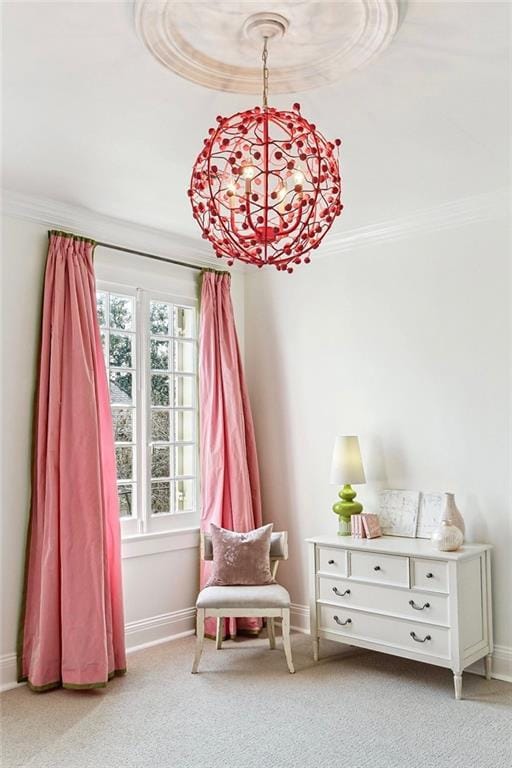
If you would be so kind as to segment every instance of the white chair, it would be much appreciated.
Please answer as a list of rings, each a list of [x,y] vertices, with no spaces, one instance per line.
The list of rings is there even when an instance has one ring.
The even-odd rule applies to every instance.
[[[216,640],[216,647],[219,651],[222,646],[222,619],[230,617],[266,617],[270,649],[275,649],[275,630],[274,619],[281,616],[283,645],[289,672],[294,674],[290,640],[290,596],[285,588],[277,584],[257,586],[213,586],[204,588],[199,594],[196,602],[197,622],[197,638],[195,655],[192,670],[193,674],[197,673],[203,648],[206,617],[217,617]],[[287,532],[277,532],[271,535],[270,559],[272,576],[275,578],[280,560],[288,559]],[[201,532],[201,558],[206,561],[213,561],[213,550],[211,536]]]

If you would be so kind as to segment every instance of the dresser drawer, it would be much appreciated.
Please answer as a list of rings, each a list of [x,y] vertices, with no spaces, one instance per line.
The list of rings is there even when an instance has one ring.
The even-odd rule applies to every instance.
[[[345,550],[326,547],[317,547],[317,570],[323,573],[331,573],[335,575],[346,576],[347,574],[346,559],[346,552]]]
[[[412,590],[400,589],[382,585],[366,584],[345,579],[338,579],[320,576],[318,586],[318,596],[321,601],[339,604],[348,608],[357,608],[369,611],[376,611],[427,623],[448,625],[449,621],[448,602],[448,597],[444,595],[428,595]]]
[[[448,563],[441,561],[416,558],[412,558],[411,571],[412,587],[432,591],[448,593]]]
[[[350,575],[351,577],[375,583],[387,584],[409,587],[409,562],[407,557],[367,552],[349,551]]]
[[[383,644],[385,650],[392,648],[409,651],[420,654],[445,659],[449,659],[449,630],[445,628],[432,626],[406,620],[369,614],[350,610],[341,606],[337,608],[329,606],[321,605],[319,612],[319,629],[337,635],[343,636],[342,642],[351,643],[351,637],[355,640]]]

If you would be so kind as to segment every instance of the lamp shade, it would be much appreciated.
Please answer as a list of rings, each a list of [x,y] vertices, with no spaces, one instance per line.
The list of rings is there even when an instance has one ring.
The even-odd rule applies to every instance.
[[[366,482],[359,444],[359,440],[357,436],[337,436],[334,445],[330,477],[330,484],[363,484]]]

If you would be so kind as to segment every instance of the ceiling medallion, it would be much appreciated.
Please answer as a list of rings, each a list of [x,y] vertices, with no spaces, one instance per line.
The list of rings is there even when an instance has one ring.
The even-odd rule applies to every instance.
[[[310,262],[309,252],[317,248],[343,207],[341,203],[341,181],[338,162],[338,147],[342,141],[328,142],[314,126],[300,114],[300,104],[293,104],[293,111],[282,111],[268,105],[268,40],[282,36],[286,30],[285,20],[276,16],[259,13],[249,19],[246,26],[248,33],[260,35],[263,41],[263,105],[225,117],[217,116],[217,127],[211,128],[193,168],[188,194],[191,201],[193,214],[203,232],[203,237],[211,242],[218,257],[226,257],[230,266],[237,260],[260,267],[270,265],[281,271],[293,272],[294,265]]]
[[[266,18],[279,17],[286,33],[273,60],[272,93],[290,93],[320,87],[339,80],[346,72],[363,67],[387,47],[395,35],[405,13],[405,0],[351,0],[347,2],[319,2],[315,0],[267,0],[264,5]],[[259,69],[246,65],[252,48],[259,40],[255,28],[246,22],[247,17],[261,16],[262,0],[218,0],[207,2],[203,0],[135,0],[135,21],[138,34],[151,53],[170,70],[191,81],[213,89],[238,93],[258,93],[260,86]]]

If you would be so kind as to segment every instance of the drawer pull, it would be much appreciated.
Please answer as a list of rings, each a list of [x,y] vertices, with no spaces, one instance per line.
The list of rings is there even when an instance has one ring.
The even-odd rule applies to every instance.
[[[434,577],[434,574],[430,572],[426,574],[426,578],[430,579]]]
[[[352,622],[351,618],[346,619],[348,620],[343,621],[342,622],[336,614],[333,618],[336,623],[342,626],[344,626],[348,624],[351,624]]]
[[[410,631],[410,636],[417,642],[424,643],[425,641],[429,641],[432,639],[430,635],[426,635],[423,639],[417,637],[414,631]]]
[[[338,596],[342,597],[346,595],[350,595],[351,591],[350,589],[346,589],[343,593],[339,592],[338,588],[335,585],[333,588],[332,586],[332,591]]]
[[[328,559],[328,564],[330,565],[334,565],[335,563],[336,562],[332,559],[330,559],[329,561]]]
[[[423,606],[416,605],[414,601],[415,600],[411,600],[410,599],[409,604],[413,609],[419,610],[423,610],[426,608],[430,608],[430,603],[426,602]]]
[[[378,565],[377,565],[375,566],[374,567],[374,571],[380,571],[381,569],[382,568]]]

